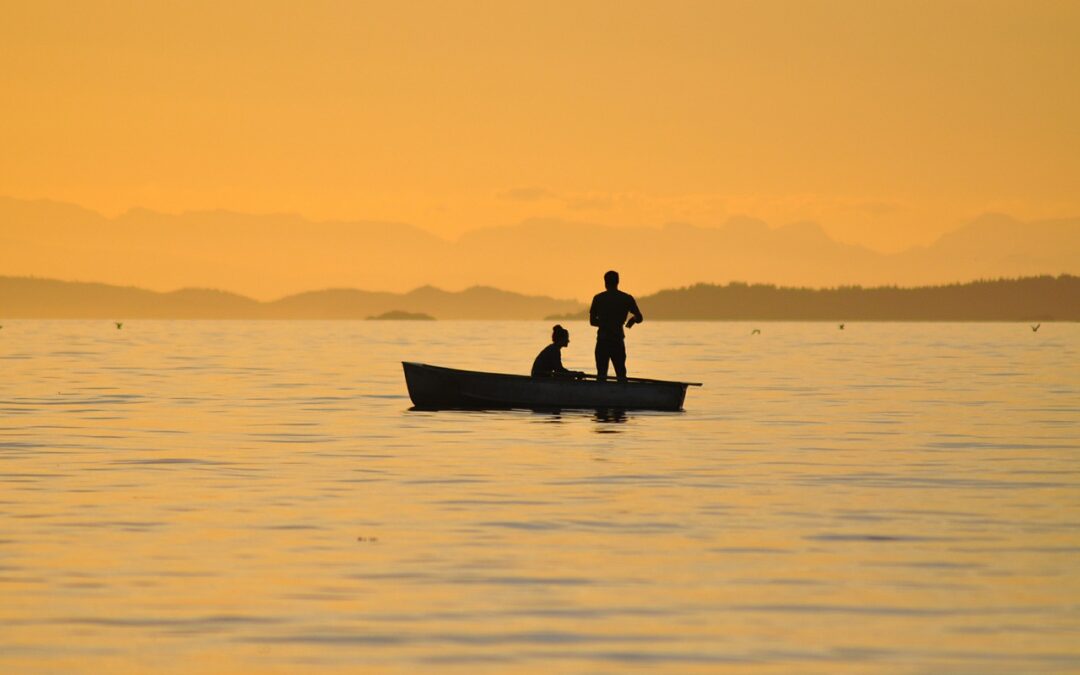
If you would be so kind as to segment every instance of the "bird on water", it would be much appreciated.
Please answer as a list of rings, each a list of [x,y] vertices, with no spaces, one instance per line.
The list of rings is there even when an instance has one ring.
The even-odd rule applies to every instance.
[[[1037,332],[1041,326],[1041,323],[1031,326],[1031,328],[1033,332]]]
[[[756,328],[754,330],[753,328],[751,335],[756,335],[761,334],[761,330]]]
[[[114,322],[118,330],[122,329],[123,323],[121,322]]]
[[[840,323],[838,326],[839,330],[843,330],[845,329],[845,325],[844,323]]]

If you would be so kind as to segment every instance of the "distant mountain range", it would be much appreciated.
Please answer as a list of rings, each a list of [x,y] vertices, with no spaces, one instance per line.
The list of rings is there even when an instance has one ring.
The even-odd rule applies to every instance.
[[[919,286],[980,279],[1080,273],[1080,218],[1023,222],[1005,215],[985,215],[927,245],[891,255],[835,241],[815,222],[772,227],[752,218],[733,218],[716,228],[674,223],[659,227],[611,227],[554,220],[530,220],[516,225],[475,230],[451,242],[407,224],[370,222],[313,222],[295,214],[249,215],[220,211],[169,215],[136,208],[113,219],[68,203],[0,198],[0,274],[86,280],[164,290],[187,287],[226,288],[266,301],[308,288],[371,288],[401,292],[428,285],[457,289],[485,285],[522,293],[586,300],[602,288],[601,276],[608,268],[621,271],[625,289],[639,295],[701,282],[773,283],[788,286],[890,285]]]
[[[127,318],[196,319],[365,319],[395,313],[430,316],[439,319],[538,319],[550,314],[578,311],[584,307],[576,301],[518,294],[487,287],[475,287],[459,292],[449,292],[427,286],[402,294],[343,289],[331,289],[301,293],[270,302],[262,302],[240,295],[218,290],[189,288],[163,293],[132,287],[21,277],[0,277],[0,318],[90,318],[113,319]]]
[[[426,286],[401,294],[338,289],[305,292],[266,303],[220,290],[186,289],[163,293],[132,287],[21,277],[0,277],[0,318],[173,319],[355,319],[429,316],[438,319],[519,319],[586,320],[586,306],[576,301],[523,295],[486,287],[474,287],[457,293]],[[910,288],[897,287],[810,289],[739,283],[724,285],[701,284],[639,297],[638,302],[647,320],[917,320],[960,321],[969,320],[1024,321],[1080,320],[1080,277],[1061,275]]]

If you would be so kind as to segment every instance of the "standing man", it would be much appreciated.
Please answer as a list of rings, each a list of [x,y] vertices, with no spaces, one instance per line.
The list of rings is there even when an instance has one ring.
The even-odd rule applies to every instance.
[[[619,276],[616,271],[608,271],[604,276],[606,290],[594,297],[590,310],[590,325],[598,327],[595,354],[598,381],[606,381],[609,362],[613,364],[618,381],[626,381],[626,356],[623,325],[628,329],[644,320],[633,296],[618,290]]]

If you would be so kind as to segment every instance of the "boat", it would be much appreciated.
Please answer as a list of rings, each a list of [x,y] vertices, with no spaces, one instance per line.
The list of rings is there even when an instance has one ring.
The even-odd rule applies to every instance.
[[[408,392],[415,407],[422,409],[488,409],[497,408],[558,409],[635,409],[677,411],[682,409],[688,386],[702,386],[696,383],[635,378],[628,378],[624,381],[588,379],[573,379],[471,371],[411,362],[402,362]]]

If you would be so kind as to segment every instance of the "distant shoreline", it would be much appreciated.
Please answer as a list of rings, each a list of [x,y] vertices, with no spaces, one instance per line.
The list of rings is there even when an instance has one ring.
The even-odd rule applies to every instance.
[[[178,320],[504,320],[587,321],[587,309],[581,302],[520,294],[487,287],[475,287],[454,293],[427,286],[403,294],[344,289],[331,289],[302,293],[266,303],[216,289],[186,289],[165,293],[131,287],[24,277],[0,277],[0,320],[33,319],[114,320],[147,319]],[[784,287],[762,284],[729,283],[725,285],[699,284],[637,297],[647,321],[730,322],[1031,322],[1080,322],[1080,276],[1062,275],[992,280],[924,287],[846,287],[819,289]]]
[[[702,284],[660,292],[638,299],[647,320],[737,321],[914,322],[1040,322],[1080,320],[1080,276],[1062,275],[976,281],[946,285],[903,288],[894,286],[866,287],[853,286],[821,289],[782,287],[766,284],[731,283],[726,285]],[[585,319],[585,312],[548,315],[548,320],[565,321]]]
[[[377,315],[370,316],[365,320],[374,321],[434,321],[435,317],[425,313],[419,312],[409,312],[398,310],[393,310]]]

